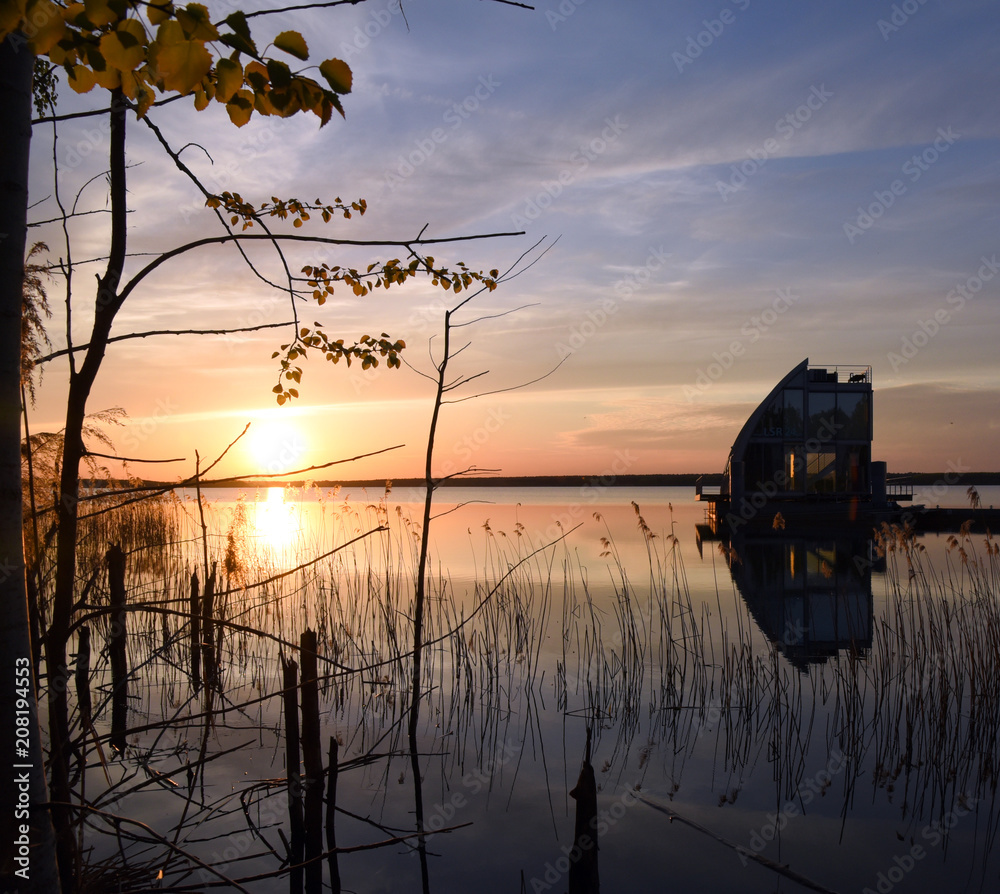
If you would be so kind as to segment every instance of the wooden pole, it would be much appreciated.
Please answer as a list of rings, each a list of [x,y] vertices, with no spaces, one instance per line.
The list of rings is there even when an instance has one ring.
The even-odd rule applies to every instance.
[[[204,670],[205,686],[210,687],[218,686],[215,647],[214,602],[214,590],[216,579],[214,564],[207,580],[202,600],[202,635],[201,639],[202,651],[202,663]]]
[[[299,749],[300,741],[298,707],[298,664],[293,660],[286,661],[282,657],[283,675],[283,701],[285,713],[287,782],[290,833],[289,860],[292,867],[289,876],[289,894],[301,894],[303,883],[303,870],[301,866],[303,855],[302,781],[299,766]]]
[[[326,808],[326,844],[328,855],[328,864],[332,894],[341,894],[341,884],[336,846],[335,817],[338,774],[339,744],[335,736],[331,736],[329,741],[328,776]]]
[[[191,573],[190,590],[191,637],[190,642],[190,672],[192,689],[196,692],[201,688],[201,632],[199,583],[197,571]]]
[[[111,624],[108,646],[112,677],[112,720],[111,741],[113,748],[120,752],[125,751],[128,704],[128,674],[126,644],[126,627],[125,554],[119,544],[112,544],[107,553],[109,595],[111,607]]]
[[[591,729],[587,727],[585,755],[576,786],[569,792],[576,802],[574,845],[569,869],[568,886],[569,894],[598,894],[600,889],[598,863],[597,816],[597,791],[595,774],[591,762]]]
[[[320,894],[322,883],[323,799],[323,766],[320,733],[317,672],[317,641],[315,631],[307,630],[301,635],[302,727],[302,750],[304,775],[305,859],[307,863],[305,872],[306,890],[309,894]]]
[[[90,629],[86,626],[81,626],[78,632],[78,643],[75,673],[75,683],[77,695],[77,699],[84,728],[89,724],[92,713],[92,701],[89,685],[90,663]]]

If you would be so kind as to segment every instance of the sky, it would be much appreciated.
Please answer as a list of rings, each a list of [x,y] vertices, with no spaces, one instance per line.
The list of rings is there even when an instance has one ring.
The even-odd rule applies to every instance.
[[[996,470],[1000,443],[1000,53],[996,4],[963,0],[766,4],[759,0],[692,2],[543,1],[532,10],[477,0],[376,0],[365,4],[250,19],[259,46],[289,27],[305,34],[313,60],[344,58],[355,77],[342,120],[255,118],[236,130],[219,104],[197,113],[188,98],[151,111],[149,116],[210,191],[231,190],[258,204],[274,196],[368,201],[365,217],[308,225],[299,232],[362,240],[506,234],[436,248],[436,261],[519,272],[491,293],[477,296],[455,316],[453,373],[472,378],[443,408],[435,445],[436,476],[474,468],[509,475],[600,475],[720,471],[743,421],[783,375],[799,363],[871,366],[875,393],[873,454],[894,472]],[[128,420],[109,432],[132,474],[169,479],[193,474],[196,454],[204,468],[251,424],[214,473],[277,473],[395,448],[315,473],[319,478],[397,478],[422,474],[434,391],[426,376],[440,358],[444,311],[461,299],[423,282],[358,298],[343,288],[322,306],[300,301],[298,317],[348,341],[384,332],[406,341],[404,368],[367,371],[309,359],[295,402],[275,405],[276,350],[290,338],[285,329],[238,336],[162,336],[117,342],[110,347],[88,408],[122,407]],[[34,129],[32,171],[33,220],[56,217],[52,157],[58,159],[60,199],[90,213],[70,221],[71,248],[57,224],[39,224],[28,237],[47,241],[52,259],[73,258],[73,339],[85,342],[99,259],[106,250],[106,124],[102,118],[79,118]],[[232,248],[212,247],[169,261],[126,301],[112,333],[250,326],[292,319],[288,296],[256,278]],[[155,255],[222,228],[143,123],[129,122],[130,266],[134,272]],[[30,422],[36,431],[61,428],[67,361],[48,362]],[[364,264],[398,256],[398,249],[342,249],[289,247],[289,264]],[[51,281],[53,343],[65,346],[65,282]],[[106,97],[61,86],[58,112],[99,108]],[[259,271],[280,282],[281,265],[272,251],[254,253]],[[208,4],[218,20],[236,4]],[[184,459],[151,466],[134,460]]]

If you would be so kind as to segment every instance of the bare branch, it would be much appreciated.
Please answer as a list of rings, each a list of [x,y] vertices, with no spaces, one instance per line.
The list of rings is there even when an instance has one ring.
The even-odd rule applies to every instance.
[[[481,397],[493,395],[522,389],[545,379],[552,375],[557,371],[570,355],[563,358],[550,370],[537,378],[508,387],[485,392],[482,392],[464,397],[446,401],[443,403],[454,404]],[[470,380],[476,377],[472,376]]]
[[[452,324],[454,329],[472,325],[479,322],[487,320],[499,319],[528,308],[539,306],[538,301],[533,303],[525,304],[518,307],[492,314],[486,315],[461,323]]]
[[[165,459],[143,459],[111,455],[89,451],[85,451],[82,455],[84,457],[96,457],[117,460],[123,462],[146,463],[165,463],[186,461],[186,457]]]
[[[28,223],[27,227],[32,228],[54,223],[62,222],[65,219],[80,217],[95,214],[105,214],[110,213],[110,209],[102,208],[79,212],[68,215],[61,215],[58,217]]]
[[[70,120],[104,116],[110,113],[111,106],[85,111],[40,117],[32,119],[32,125],[51,122],[56,123]],[[177,94],[155,101],[150,108],[160,107],[188,97],[180,94]]]
[[[228,329],[180,330],[154,330],[143,332],[125,334],[108,338],[106,343],[165,335],[228,335],[249,332],[253,332],[266,329],[287,327],[294,324],[291,320],[278,323],[269,323],[253,326]],[[37,363],[43,363],[72,352],[85,350],[89,347],[89,343],[53,352],[39,359]]]

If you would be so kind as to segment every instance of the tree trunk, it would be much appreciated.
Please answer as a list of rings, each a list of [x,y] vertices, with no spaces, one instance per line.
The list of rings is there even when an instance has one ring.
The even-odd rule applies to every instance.
[[[110,152],[111,243],[107,271],[99,281],[91,337],[83,363],[70,374],[59,491],[55,586],[50,627],[46,636],[46,661],[49,678],[49,710],[50,736],[53,743],[51,796],[54,803],[69,803],[71,793],[68,778],[71,736],[67,695],[69,675],[66,653],[75,595],[80,464],[85,454],[83,431],[89,395],[103,359],[114,318],[121,305],[117,292],[125,261],[127,208],[125,150],[125,107],[120,88],[112,91],[110,122]],[[68,866],[75,861],[71,816],[68,810],[53,808],[53,819],[58,835],[60,870],[64,891],[71,890],[73,872]]]
[[[20,341],[28,192],[28,169],[31,129],[31,98],[33,57],[20,34],[16,33],[0,43],[0,118],[5,132],[0,142],[0,604],[4,613],[0,631],[0,718],[5,732],[0,757],[16,781],[14,786],[3,785],[5,794],[0,809],[0,839],[3,843],[0,880],[5,890],[59,892],[59,880],[55,870],[55,840],[50,813],[39,805],[48,801],[37,713],[23,551],[20,443]]]

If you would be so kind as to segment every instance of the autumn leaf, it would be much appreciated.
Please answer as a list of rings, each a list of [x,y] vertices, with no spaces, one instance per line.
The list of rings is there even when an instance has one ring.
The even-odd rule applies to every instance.
[[[211,98],[201,85],[194,90],[194,106],[197,111],[202,111],[210,105]]]
[[[255,57],[259,55],[255,44],[251,36],[245,15],[242,11],[238,10],[228,16],[224,21],[231,29],[233,33],[220,35],[220,41],[238,51]]]
[[[171,0],[149,0],[147,8],[147,17],[152,25],[157,26],[168,20],[173,12],[173,6]]]
[[[156,39],[149,47],[150,62],[164,90],[187,94],[193,91],[208,73],[212,64],[212,58],[202,41],[187,39],[180,24],[175,21],[167,21],[159,26]]]
[[[269,59],[266,64],[266,68],[270,82],[272,87],[281,89],[286,88],[291,84],[292,78],[291,72],[288,65],[277,60]]]
[[[244,73],[246,83],[252,87],[255,92],[263,93],[267,90],[268,84],[268,71],[265,65],[257,61],[252,61],[246,65]]]
[[[110,0],[83,0],[87,18],[91,24],[97,27],[108,25],[116,21],[119,17],[117,13],[112,8]]]
[[[109,65],[121,71],[132,71],[142,65],[146,57],[146,35],[141,23],[136,19],[126,19],[117,23],[116,27],[102,36],[100,42],[100,50]]]
[[[215,70],[216,76],[216,98],[219,102],[227,103],[243,85],[243,70],[239,63],[227,58],[222,58],[217,61]]]
[[[96,84],[107,90],[112,90],[121,86],[121,71],[116,68],[109,68],[105,65],[104,69],[99,69],[95,67],[93,73]]]
[[[95,86],[96,82],[93,72],[83,64],[78,64],[71,67],[69,71],[67,80],[70,87],[77,93],[87,93]]]
[[[303,61],[308,60],[308,50],[307,45],[302,35],[294,31],[284,31],[277,35],[274,40],[274,45],[285,52]]]
[[[346,63],[338,59],[328,59],[321,63],[319,67],[320,72],[336,93],[345,94],[350,93],[352,88],[352,71]]]
[[[231,120],[237,127],[241,127],[247,123],[251,118],[254,107],[253,98],[253,94],[246,90],[239,90],[226,104],[227,111]]]
[[[183,29],[185,37],[192,40],[208,41],[218,39],[220,34],[211,22],[208,10],[204,5],[196,3],[190,3],[185,8],[176,10],[176,19]]]
[[[33,28],[30,46],[36,54],[43,55],[49,52],[62,38],[67,28],[62,17],[62,10],[50,0],[38,0],[28,4],[26,17],[32,24]]]

